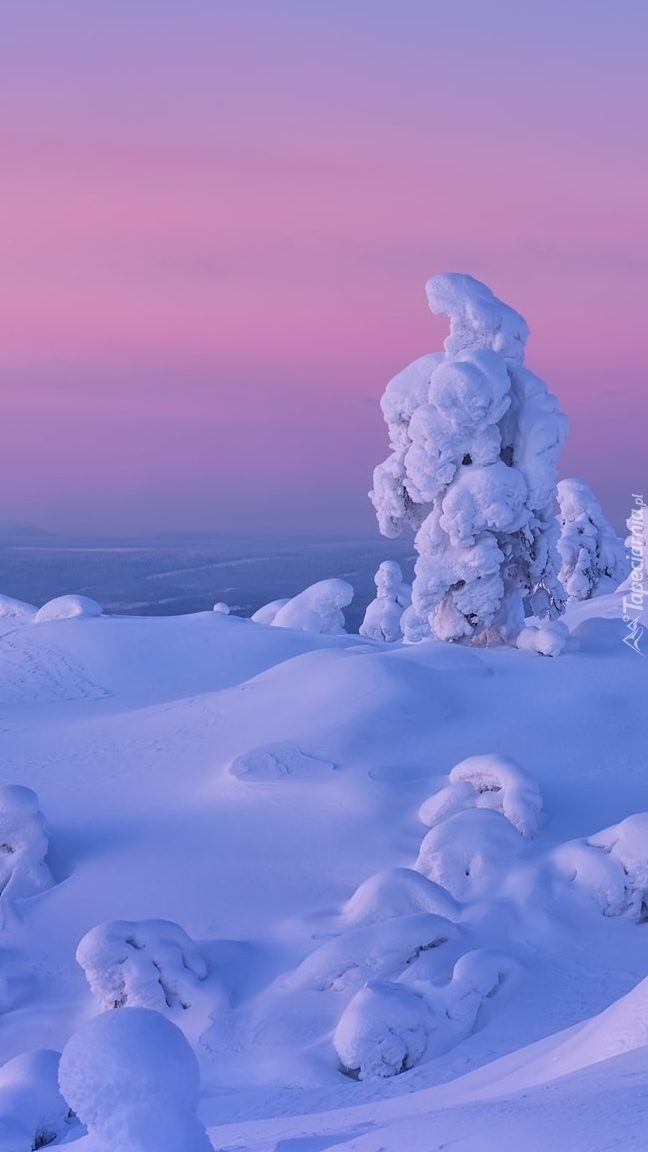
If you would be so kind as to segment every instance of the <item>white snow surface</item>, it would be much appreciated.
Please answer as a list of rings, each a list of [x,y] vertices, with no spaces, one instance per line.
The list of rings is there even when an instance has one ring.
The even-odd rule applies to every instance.
[[[648,660],[625,642],[622,591],[573,603],[565,616],[573,640],[555,660],[511,648],[468,648],[428,639],[416,644],[269,626],[213,611],[169,618],[81,617],[30,623],[29,617],[0,617],[1,821],[6,904],[0,951],[0,1149],[23,1152],[45,1139],[87,1152],[199,1152],[210,1147],[248,1152],[398,1152],[555,1150],[559,1152],[641,1152],[648,1120],[646,1010],[648,894]],[[61,1097],[56,1090],[55,1065],[61,1051]]]

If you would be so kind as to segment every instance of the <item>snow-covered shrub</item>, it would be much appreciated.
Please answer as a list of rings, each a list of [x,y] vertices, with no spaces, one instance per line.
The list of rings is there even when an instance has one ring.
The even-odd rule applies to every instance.
[[[498,889],[505,880],[509,868],[525,851],[525,839],[499,811],[475,808],[458,812],[431,828],[423,840],[415,867],[424,875],[446,889],[458,900],[474,898]]]
[[[430,1007],[437,1026],[429,1042],[430,1054],[436,1056],[451,1049],[474,1031],[478,1023],[479,1014],[487,998],[491,1000],[514,970],[514,963],[510,958],[487,950],[479,949],[464,954],[456,961],[450,982],[443,988],[430,988],[423,993]]]
[[[450,785],[424,802],[419,811],[419,815],[423,823],[431,828],[458,812],[471,808],[486,808],[498,810],[525,836],[531,837],[537,832],[543,803],[541,793],[535,780],[519,765],[511,759],[495,754],[471,756],[454,766],[449,775]]]
[[[528,624],[524,627],[517,637],[516,645],[519,650],[533,652],[543,656],[556,657],[562,654],[570,643],[570,636],[568,627],[560,620],[543,622],[540,626]]]
[[[431,311],[450,318],[450,334],[445,343],[445,353],[422,357],[390,381],[380,404],[389,429],[392,454],[375,470],[372,496],[382,534],[396,537],[407,523],[417,532],[415,545],[419,554],[412,594],[413,611],[438,639],[480,644],[514,641],[523,623],[522,597],[530,596],[535,615],[556,618],[564,608],[564,594],[556,576],[558,524],[553,513],[556,474],[555,465],[567,422],[543,382],[522,365],[529,330],[523,318],[470,276],[454,273],[434,277],[426,286]],[[409,623],[410,639],[422,628]]]
[[[34,618],[34,623],[46,622],[79,617],[98,617],[102,615],[102,608],[97,602],[90,598],[75,594],[70,594],[50,600],[38,610]]]
[[[398,976],[424,952],[439,947],[457,936],[457,929],[449,920],[434,914],[420,913],[412,915],[392,918],[351,930],[323,944],[307,957],[288,979],[287,986],[294,990],[342,990],[356,987],[371,979],[385,980]]]
[[[363,882],[344,906],[342,914],[345,923],[352,927],[374,924],[392,917],[400,917],[418,913],[432,913],[453,921],[459,913],[459,906],[448,892],[418,872],[408,868],[396,867],[376,873]]]
[[[38,610],[35,606],[15,599],[4,594],[0,594],[0,618],[10,618],[18,622],[27,622],[33,620]]]
[[[592,597],[604,576],[618,583],[628,575],[629,567],[624,544],[604,516],[598,502],[588,486],[582,481],[574,479],[564,479],[558,483],[557,489],[560,512],[561,535],[557,545],[561,560],[559,578],[565,589],[568,600],[583,600]]]
[[[396,561],[386,561],[381,563],[375,576],[375,581],[377,592],[376,597],[367,607],[363,621],[359,629],[360,634],[373,639],[392,642],[400,639],[402,635],[400,622],[403,611],[411,605],[411,587],[403,581],[402,570]]]
[[[570,841],[553,850],[550,860],[560,875],[579,890],[587,892],[596,902],[607,916],[625,915],[639,923],[648,919],[648,813],[638,813],[585,839]]]
[[[59,1091],[58,1080],[59,1052],[44,1049],[24,1052],[9,1061],[0,1068],[0,1152],[28,1152],[45,1146],[62,1137],[69,1131],[71,1123],[69,1108]]]
[[[260,608],[251,616],[251,620],[256,623],[271,625],[279,610],[284,607],[290,602],[290,598],[282,598],[270,602],[264,605]]]
[[[97,1152],[213,1152],[213,1147],[195,1114],[199,1082],[198,1064],[192,1049],[182,1033],[173,1023],[158,1013],[144,1008],[134,1008],[127,1012],[107,1012],[92,1019],[73,1034],[62,1053],[59,1069],[59,1084],[66,1101],[86,1126]]]
[[[30,897],[52,886],[54,881],[45,859],[49,847],[45,818],[40,811],[38,797],[31,789],[20,785],[0,785],[0,896],[11,899]]]
[[[343,1071],[361,1080],[377,1077],[390,1077],[412,1068],[424,1054],[433,1023],[430,1011],[424,999],[416,992],[406,986],[386,981],[371,981],[354,996],[343,1013],[334,1034],[334,1045]]]
[[[277,611],[270,623],[274,626],[294,629],[302,631],[334,635],[345,633],[343,609],[350,604],[354,593],[353,587],[347,582],[339,578],[333,578],[315,583],[293,598]]]
[[[208,976],[206,963],[198,947],[180,926],[170,921],[152,919],[141,921],[116,921],[100,924],[85,934],[78,947],[75,959],[83,969],[94,994],[104,1009],[122,1007],[144,1007],[166,1012],[170,1009],[191,1007],[198,985]]]

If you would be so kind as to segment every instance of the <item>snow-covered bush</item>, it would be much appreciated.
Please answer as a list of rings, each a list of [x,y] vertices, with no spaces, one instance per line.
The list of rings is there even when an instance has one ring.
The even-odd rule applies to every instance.
[[[0,896],[11,899],[30,897],[52,886],[54,881],[45,859],[49,847],[45,818],[40,811],[38,797],[31,789],[20,785],[0,785]]]
[[[508,957],[482,948],[466,953],[457,960],[449,984],[442,988],[431,987],[423,993],[432,1011],[437,1026],[429,1042],[430,1054],[436,1056],[451,1049],[474,1031],[478,1024],[478,1018],[486,1000],[491,1000],[514,970],[516,964]]]
[[[457,936],[457,929],[449,920],[434,914],[421,913],[392,918],[351,930],[323,944],[308,956],[287,980],[287,986],[294,990],[341,990],[354,988],[372,979],[389,980],[399,975],[415,961],[420,954],[439,947]]]
[[[315,583],[290,600],[279,609],[270,622],[272,626],[288,628],[309,632],[336,635],[344,633],[344,617],[342,609],[350,604],[354,593],[353,587],[347,582],[339,578],[333,578]]]
[[[409,1069],[424,1055],[433,1022],[430,1011],[424,999],[416,992],[406,986],[386,981],[372,981],[359,991],[348,1004],[334,1033],[334,1045],[343,1071],[361,1080],[376,1077],[391,1077]]]
[[[18,622],[27,622],[33,620],[37,613],[38,609],[34,606],[25,602],[20,601],[6,595],[0,593],[0,618],[10,618]]]
[[[550,657],[556,657],[562,654],[570,643],[569,630],[562,620],[545,621],[541,626],[528,624],[522,629],[517,638],[516,645],[519,650],[531,652]],[[576,643],[575,639],[572,643]]]
[[[251,616],[251,620],[256,623],[271,625],[279,610],[284,607],[290,602],[290,598],[282,598],[270,602],[264,605],[260,608]]]
[[[182,1033],[173,1023],[158,1013],[144,1008],[134,1008],[127,1012],[108,1012],[94,1018],[73,1034],[62,1053],[59,1069],[59,1084],[66,1101],[86,1126],[98,1152],[213,1152],[212,1144],[195,1114],[199,1082],[198,1064],[192,1049]]]
[[[0,1068],[0,1152],[28,1152],[45,1146],[62,1137],[69,1131],[71,1123],[69,1108],[59,1091],[58,1080],[59,1052],[43,1049],[24,1052],[10,1060]]]
[[[505,881],[509,868],[525,851],[525,839],[500,812],[486,809],[473,808],[456,813],[430,829],[422,842],[415,868],[424,875],[446,889],[458,900],[477,898],[488,893],[494,893]]]
[[[141,921],[116,921],[100,924],[85,934],[78,947],[75,959],[83,969],[94,994],[104,1009],[126,1006],[146,1007],[162,1012],[177,1008],[185,1009],[191,1006],[199,984],[207,978],[207,965],[198,947],[180,926],[170,921],[152,919]]]
[[[426,626],[438,639],[480,644],[515,641],[523,622],[522,598],[530,597],[534,614],[556,618],[564,608],[564,594],[556,576],[558,525],[552,510],[556,492],[555,462],[565,434],[566,420],[543,382],[522,365],[529,330],[523,318],[470,276],[451,273],[434,277],[426,286],[431,311],[450,318],[450,334],[445,343],[445,354],[428,355],[413,363],[389,383],[380,404],[390,432],[391,456],[375,470],[372,496],[382,534],[396,537],[407,523],[417,532],[415,543],[418,554],[412,594],[413,613],[408,616],[406,638],[424,637]]]
[[[402,570],[396,561],[386,561],[381,563],[375,576],[375,581],[377,592],[376,597],[367,607],[363,621],[359,629],[360,634],[373,639],[392,642],[400,639],[402,635],[400,622],[403,611],[411,605],[411,587],[403,581]]]
[[[501,812],[520,833],[531,838],[538,830],[543,803],[541,794],[536,782],[521,766],[511,759],[495,754],[471,756],[455,765],[449,775],[450,785],[424,802],[419,811],[419,815],[423,823],[431,828],[458,812],[471,808],[489,808]]]
[[[38,610],[34,618],[34,623],[47,622],[79,617],[98,617],[102,615],[102,608],[97,602],[90,598],[75,594],[70,594],[50,600]]]
[[[344,906],[342,914],[345,923],[352,927],[374,924],[392,917],[400,917],[422,912],[435,914],[453,921],[459,913],[459,906],[448,892],[418,872],[408,868],[396,867],[378,872],[363,882]]]
[[[564,479],[558,483],[557,489],[560,512],[561,535],[557,545],[561,560],[559,578],[565,589],[568,600],[583,600],[592,597],[604,576],[618,583],[628,575],[629,567],[624,544],[604,516],[595,496],[584,482],[576,479]]]
[[[551,860],[559,875],[576,888],[589,894],[607,916],[625,915],[639,923],[648,919],[648,813],[638,813],[585,839],[570,841],[553,850]]]

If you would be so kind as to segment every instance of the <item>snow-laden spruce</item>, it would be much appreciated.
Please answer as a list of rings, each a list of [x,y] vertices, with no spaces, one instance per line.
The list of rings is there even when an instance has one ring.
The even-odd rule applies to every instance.
[[[62,1054],[59,1067],[59,1085],[64,1098],[86,1126],[97,1152],[213,1152],[213,1147],[195,1113],[199,1086],[199,1071],[196,1056],[180,1029],[159,1013],[145,1008],[132,1008],[126,1011],[106,1012],[92,1019],[71,1036]]]
[[[413,605],[403,626],[408,640],[431,634],[442,640],[479,644],[513,642],[523,625],[523,597],[529,597],[534,614],[556,619],[564,609],[564,594],[557,577],[557,524],[553,509],[556,492],[556,460],[566,432],[566,419],[543,382],[522,365],[529,329],[524,319],[482,284],[466,274],[447,273],[427,281],[430,310],[451,320],[444,353],[425,355],[389,382],[380,405],[389,428],[391,456],[375,469],[372,496],[382,534],[396,537],[406,524],[416,531],[415,545],[419,554],[412,596]]]
[[[394,561],[383,561],[375,574],[376,597],[367,607],[363,621],[359,629],[360,634],[376,640],[392,642],[402,638],[401,619],[403,612],[411,605],[411,586],[404,582],[400,565]]]
[[[607,577],[618,583],[628,575],[629,567],[624,543],[606,519],[593,493],[584,482],[576,479],[564,479],[558,483],[557,489],[560,512],[561,534],[557,545],[561,560],[559,578],[565,589],[568,600],[587,600],[595,593],[603,578]]]

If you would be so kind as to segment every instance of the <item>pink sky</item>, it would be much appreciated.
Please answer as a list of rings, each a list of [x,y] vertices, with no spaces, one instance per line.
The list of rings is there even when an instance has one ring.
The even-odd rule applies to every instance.
[[[646,243],[645,53],[648,13],[644,0],[545,0],[535,7],[510,0],[163,0],[23,0],[0,11],[0,399],[2,411],[0,518],[27,519],[49,528],[109,531],[275,526],[370,527],[373,514],[365,493],[388,445],[377,402],[389,377],[417,356],[440,346],[445,327],[427,312],[423,283],[439,270],[467,270],[526,316],[532,330],[527,362],[560,398],[572,428],[560,471],[589,481],[619,527],[635,491],[644,491],[648,409],[643,338],[648,258]]]

